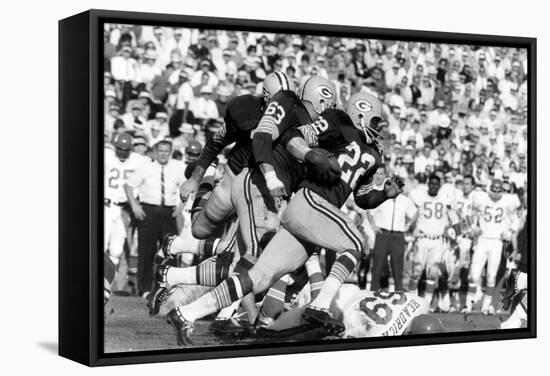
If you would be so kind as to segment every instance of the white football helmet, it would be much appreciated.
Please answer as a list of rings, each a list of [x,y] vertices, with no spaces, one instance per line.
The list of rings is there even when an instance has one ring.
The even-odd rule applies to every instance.
[[[284,73],[277,71],[268,74],[263,82],[263,94],[266,101],[268,101],[278,92],[282,90],[288,90],[293,91],[294,89],[292,81],[288,79],[288,76]]]
[[[327,79],[320,76],[311,76],[306,79],[303,82],[300,89],[300,99],[311,103],[316,113],[320,114],[327,109],[336,107],[336,91],[332,83]]]
[[[383,112],[382,105],[379,99],[373,95],[365,92],[359,92],[352,95],[348,101],[346,111],[357,128],[361,130],[365,133],[367,143],[371,143],[382,137],[381,136],[379,128],[379,124],[383,116]]]

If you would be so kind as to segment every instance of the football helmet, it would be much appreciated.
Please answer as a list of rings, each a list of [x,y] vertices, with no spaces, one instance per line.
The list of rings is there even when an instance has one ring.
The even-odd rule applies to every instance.
[[[276,93],[282,90],[288,90],[293,91],[294,89],[293,84],[286,74],[278,71],[276,71],[268,74],[263,82],[263,94],[266,102],[270,100]]]
[[[424,314],[417,317],[412,321],[408,330],[407,334],[426,334],[441,333],[446,332],[440,320],[436,317],[432,315],[428,315]]]
[[[132,137],[130,134],[123,132],[125,133],[115,133],[112,140],[112,143],[115,148],[115,153],[117,157],[122,161],[126,160],[129,156],[132,148],[133,147],[132,142]]]
[[[367,143],[372,143],[382,138],[379,127],[381,121],[383,116],[383,112],[382,105],[379,99],[373,95],[365,92],[359,92],[352,95],[349,100],[347,106],[346,111],[357,128],[361,130],[365,133]]]
[[[492,201],[497,201],[502,197],[503,191],[503,186],[502,182],[498,179],[494,179],[491,183],[489,190],[489,195]]]
[[[199,158],[202,150],[202,146],[200,142],[194,140],[189,142],[185,149],[185,159],[187,163],[192,163],[198,161]]]
[[[336,107],[336,91],[332,83],[327,79],[320,76],[311,76],[304,80],[301,86],[299,95],[301,100],[312,104],[314,110],[317,114],[321,114],[324,110]]]

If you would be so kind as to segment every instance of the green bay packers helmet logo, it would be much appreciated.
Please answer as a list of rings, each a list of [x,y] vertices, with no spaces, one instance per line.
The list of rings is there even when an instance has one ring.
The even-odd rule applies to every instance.
[[[373,107],[371,103],[366,100],[362,99],[359,100],[354,103],[354,104],[357,109],[362,112],[369,112],[373,110]]]
[[[319,87],[319,91],[322,97],[329,99],[333,98],[334,95],[332,91],[329,87],[324,85],[320,85]]]

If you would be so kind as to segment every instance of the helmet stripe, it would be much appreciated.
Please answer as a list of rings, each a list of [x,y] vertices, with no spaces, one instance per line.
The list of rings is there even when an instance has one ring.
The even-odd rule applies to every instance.
[[[287,75],[281,72],[279,72],[279,73],[284,80],[286,86],[285,90],[290,90],[290,86],[289,84]]]
[[[283,91],[284,89],[284,85],[282,80],[280,76],[279,77],[279,72],[275,72],[275,76],[276,76],[282,89]]]
[[[301,94],[299,95],[301,95],[300,99],[303,100],[305,90],[307,83],[311,80],[312,76],[310,76],[304,83],[302,87]]]

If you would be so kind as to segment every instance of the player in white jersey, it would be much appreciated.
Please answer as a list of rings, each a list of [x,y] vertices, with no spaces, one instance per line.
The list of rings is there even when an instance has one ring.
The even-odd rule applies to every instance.
[[[473,203],[473,209],[476,223],[479,228],[477,242],[474,249],[470,271],[470,280],[465,313],[471,312],[472,306],[475,301],[475,293],[480,283],[483,269],[487,263],[487,284],[482,304],[482,313],[487,314],[495,314],[495,309],[491,303],[494,293],[497,273],[501,260],[503,248],[503,240],[511,241],[517,231],[518,221],[513,203],[509,200],[504,198],[502,192],[502,182],[494,179],[490,186],[490,192],[478,195]]]
[[[435,174],[431,174],[428,180],[428,192],[418,191],[410,197],[419,209],[415,227],[416,248],[413,258],[413,269],[409,285],[409,291],[416,292],[419,280],[424,270],[426,270],[426,283],[425,298],[431,303],[437,280],[445,269],[450,276],[454,271],[455,260],[448,243],[449,230],[452,225],[454,234],[458,234],[458,218],[454,208],[455,204],[453,196],[441,190],[441,178]],[[447,289],[443,297],[442,310],[449,310],[450,300]]]
[[[122,207],[126,204],[127,198],[123,188],[124,184],[131,174],[144,163],[146,162],[146,158],[132,152],[132,136],[127,133],[119,133],[114,136],[112,143],[115,149],[114,152],[110,149],[105,148],[104,161],[105,174],[104,181],[104,251],[107,252],[114,265],[118,266],[126,237],[126,230],[121,216]]]
[[[343,322],[345,329],[340,336],[344,338],[360,338],[369,337],[392,336],[407,334],[436,333],[444,331],[441,322],[433,316],[427,316],[429,309],[429,302],[413,293],[407,292],[387,292],[364,290],[360,290],[358,286],[351,284],[343,284],[330,306],[335,319]],[[282,338],[294,336],[298,334],[306,333],[313,337],[322,337],[326,335],[326,330],[309,326],[303,321],[300,312],[304,311],[305,305],[281,314],[270,327],[258,329],[258,334],[264,337],[273,337]]]

